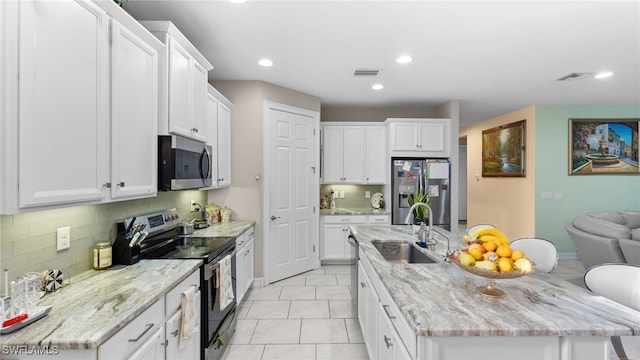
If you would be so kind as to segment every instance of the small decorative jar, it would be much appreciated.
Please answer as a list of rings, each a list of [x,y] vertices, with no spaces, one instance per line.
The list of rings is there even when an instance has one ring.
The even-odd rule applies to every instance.
[[[97,270],[108,269],[112,264],[112,248],[110,242],[106,241],[102,241],[104,242],[99,242],[95,243],[93,250],[93,268]]]
[[[231,222],[231,220],[232,210],[226,206],[220,210],[221,220],[222,223],[227,223]]]

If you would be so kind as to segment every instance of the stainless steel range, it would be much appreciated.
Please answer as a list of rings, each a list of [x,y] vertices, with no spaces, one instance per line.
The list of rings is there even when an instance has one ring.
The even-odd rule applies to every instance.
[[[200,269],[200,288],[202,296],[201,303],[201,359],[211,360],[221,358],[226,346],[235,331],[237,320],[235,295],[232,302],[221,308],[220,263],[226,256],[231,256],[232,281],[233,293],[237,293],[236,284],[235,237],[201,237],[178,234],[179,218],[176,208],[126,219],[119,225],[124,228],[129,228],[132,222],[145,224],[149,234],[140,245],[140,259],[203,259],[203,264]]]

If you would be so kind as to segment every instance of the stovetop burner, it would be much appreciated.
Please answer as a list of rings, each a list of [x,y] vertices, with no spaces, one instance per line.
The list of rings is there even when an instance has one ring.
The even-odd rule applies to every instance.
[[[235,243],[235,237],[209,237],[189,236],[178,235],[178,228],[179,220],[176,208],[135,217],[127,219],[119,225],[125,227],[129,227],[131,223],[146,223],[149,230],[149,235],[140,245],[140,257],[143,259],[202,259],[206,262],[210,262],[214,259],[219,256]]]

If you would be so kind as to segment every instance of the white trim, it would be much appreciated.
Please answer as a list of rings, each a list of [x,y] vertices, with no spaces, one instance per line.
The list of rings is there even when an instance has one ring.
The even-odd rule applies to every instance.
[[[563,252],[559,253],[559,260],[582,260],[577,252],[566,252],[562,253]]]
[[[316,140],[314,145],[316,174],[315,183],[311,188],[315,189],[314,193],[319,194],[320,182],[319,176],[320,172],[319,164],[320,152],[320,116],[319,112],[265,100],[263,104],[263,167],[262,171],[263,175],[262,188],[262,223],[265,225],[262,227],[263,249],[263,276],[260,280],[262,286],[266,286],[270,283],[269,256],[269,235],[270,213],[270,204],[269,191],[270,181],[269,176],[270,172],[269,145],[270,134],[269,129],[269,110],[273,109],[302,115],[310,117],[314,119],[315,138]],[[316,196],[313,204],[316,208],[315,227],[315,244],[316,251],[315,268],[320,268],[319,227],[319,196]]]

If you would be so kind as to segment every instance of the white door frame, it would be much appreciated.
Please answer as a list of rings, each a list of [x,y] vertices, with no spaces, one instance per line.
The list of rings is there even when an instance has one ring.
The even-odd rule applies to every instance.
[[[320,268],[319,230],[319,178],[320,170],[319,166],[320,150],[320,136],[319,129],[320,117],[319,112],[292,106],[270,101],[264,101],[263,112],[263,167],[262,172],[263,176],[262,187],[262,222],[264,225],[262,228],[263,250],[263,285],[265,286],[271,283],[271,276],[269,267],[270,247],[270,226],[271,222],[270,215],[270,185],[269,170],[271,165],[269,157],[269,149],[271,136],[269,122],[269,112],[271,109],[299,114],[313,118],[316,143],[314,145],[315,158],[314,165],[316,170],[316,174],[310,187],[318,196],[315,196],[313,202],[315,216],[312,220],[315,235],[313,240],[316,251],[315,264],[315,268]]]

